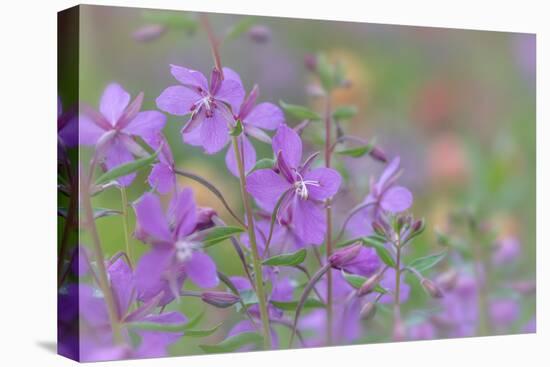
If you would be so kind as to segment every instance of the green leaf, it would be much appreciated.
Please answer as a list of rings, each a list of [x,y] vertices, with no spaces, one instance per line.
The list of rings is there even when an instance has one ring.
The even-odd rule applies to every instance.
[[[358,289],[364,284],[367,279],[367,278],[362,276],[353,274],[349,274],[343,271],[342,270],[342,274],[347,282],[353,287],[356,289]],[[378,284],[373,288],[374,293],[375,292],[384,294],[388,291],[382,287]]]
[[[236,126],[230,131],[230,135],[233,136],[237,137],[241,135],[243,131],[243,125],[240,119],[238,120],[237,121]]]
[[[204,352],[209,353],[222,353],[231,352],[236,350],[246,345],[252,344],[256,345],[260,344],[263,340],[263,338],[260,334],[252,332],[245,332],[228,338],[217,344],[213,345],[201,345],[199,346]]]
[[[113,181],[120,177],[126,176],[154,163],[156,160],[160,150],[158,150],[149,156],[135,160],[131,162],[124,164],[118,166],[107,172],[103,174],[96,180],[95,185],[101,185]]]
[[[242,19],[231,27],[228,31],[225,38],[226,41],[233,40],[237,38],[250,29],[252,25],[256,22],[255,18],[251,16],[247,16]]]
[[[332,115],[335,120],[348,120],[354,117],[357,113],[357,108],[354,106],[341,106],[337,108],[336,109]]]
[[[349,240],[343,241],[335,245],[337,246],[334,247],[338,248],[345,247],[351,245],[360,241],[362,241],[362,238],[360,237],[356,238],[354,238]]]
[[[192,318],[188,323],[184,325],[183,330],[186,330],[191,329],[195,327],[201,321],[205,314],[205,310],[203,308],[203,310]]]
[[[374,248],[376,250],[377,254],[384,263],[394,269],[396,265],[395,261],[390,253],[384,246],[384,242],[381,242],[379,236],[369,236],[362,239],[363,243],[365,246]]]
[[[337,154],[342,155],[349,156],[354,158],[358,158],[368,154],[373,150],[375,145],[375,141],[373,139],[373,141],[366,145],[345,149],[337,151],[336,152]]]
[[[236,234],[244,232],[244,229],[239,227],[226,226],[222,227],[213,227],[211,230],[210,229],[203,242],[203,248],[209,247],[216,244],[228,239]]]
[[[447,253],[446,251],[442,251],[442,252],[419,258],[412,261],[408,266],[413,268],[420,272],[422,272],[430,269],[436,265],[442,260],[443,260]]]
[[[147,10],[142,12],[142,17],[149,23],[158,24],[178,29],[182,29],[186,31],[191,32],[195,31],[198,25],[197,20],[186,14],[182,12],[163,11]]]
[[[254,171],[262,169],[272,169],[275,164],[275,160],[273,159],[267,158],[263,158],[256,162],[255,166],[252,168],[248,174],[249,174]]]
[[[106,208],[95,208],[93,209],[94,213],[94,219],[97,219],[105,217],[112,216],[120,215],[123,213],[119,210],[112,209]],[[68,214],[68,212],[67,208],[63,207],[59,207],[58,210],[58,216],[66,218]]]
[[[277,308],[287,311],[294,311],[297,309],[298,305],[298,301],[283,302],[273,301],[272,299],[271,304]],[[324,308],[325,304],[317,299],[313,298],[308,298],[310,299],[306,299],[302,307],[305,308]]]
[[[184,336],[193,337],[205,337],[213,334],[220,328],[223,323],[224,322],[220,322],[220,323],[211,328],[202,330],[188,330],[184,331]]]
[[[309,120],[318,121],[322,119],[317,113],[306,107],[298,105],[288,104],[281,100],[279,103],[283,109],[288,115],[297,120]]]
[[[301,264],[305,260],[307,251],[304,249],[300,249],[300,250],[292,253],[282,254],[269,258],[263,261],[262,265],[273,266],[293,266]]]

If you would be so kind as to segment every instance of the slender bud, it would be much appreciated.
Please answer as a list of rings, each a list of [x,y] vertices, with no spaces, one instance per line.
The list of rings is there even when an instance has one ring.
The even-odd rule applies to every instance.
[[[376,303],[372,302],[367,302],[362,308],[360,312],[360,314],[361,318],[365,320],[369,320],[373,318],[375,315],[377,310]]]
[[[372,223],[372,227],[376,234],[380,235],[381,236],[386,237],[386,233],[384,228],[381,223],[377,222],[379,221],[375,221]]]
[[[385,153],[379,148],[375,146],[369,153],[370,157],[374,159],[383,163],[387,163],[387,157]]]
[[[425,220],[423,219],[419,219],[421,220],[417,220],[412,226],[412,229],[413,233],[418,234],[422,233],[425,227]]]
[[[361,243],[360,244],[352,245],[344,248],[332,254],[329,258],[329,262],[332,267],[337,269],[341,269],[351,261],[355,259],[355,258],[359,253],[362,247]]]
[[[216,307],[221,308],[226,308],[231,306],[238,302],[240,298],[238,296],[231,293],[225,292],[210,291],[206,291],[201,294],[202,301]]]
[[[368,278],[358,290],[357,292],[357,296],[363,296],[372,292],[375,287],[380,281],[383,275],[383,271],[381,271],[377,273]]]
[[[306,54],[304,58],[304,63],[306,67],[309,71],[316,72],[317,70],[318,61],[316,56],[312,54]]]
[[[213,220],[214,217],[217,216],[217,212],[213,209],[208,207],[199,207],[197,211],[197,223],[195,229],[195,231],[199,231],[207,229],[213,227],[215,224]]]
[[[443,297],[443,293],[439,287],[432,281],[426,278],[424,278],[421,282],[421,284],[425,290],[431,297],[436,298],[441,298]]]
[[[268,42],[271,38],[271,33],[270,29],[266,26],[262,25],[257,25],[252,27],[251,27],[249,31],[248,32],[248,36],[249,36],[251,40],[257,43],[264,43]]]

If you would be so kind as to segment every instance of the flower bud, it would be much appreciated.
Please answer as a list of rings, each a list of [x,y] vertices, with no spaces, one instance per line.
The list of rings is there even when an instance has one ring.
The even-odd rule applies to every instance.
[[[377,222],[379,221],[375,221],[372,223],[372,227],[376,234],[377,234],[383,237],[386,237],[386,233],[384,228],[381,223]]]
[[[378,161],[385,163],[387,163],[387,157],[385,153],[379,148],[375,146],[369,153],[370,157]]]
[[[317,71],[317,67],[318,61],[316,56],[312,54],[306,54],[304,58],[304,63],[307,69],[312,72],[316,72]]]
[[[372,292],[374,288],[380,281],[383,275],[383,272],[378,272],[366,280],[363,284],[358,290],[357,292],[357,296],[363,296],[367,294]]]
[[[442,289],[448,291],[452,290],[456,286],[458,278],[458,274],[456,270],[455,269],[451,269],[441,274],[437,277],[436,282]]]
[[[214,216],[217,216],[217,212],[213,209],[208,207],[200,207],[197,211],[197,223],[195,229],[195,231],[199,231],[207,229],[212,227],[216,224],[213,221]]]
[[[418,234],[422,233],[425,227],[425,221],[424,219],[420,219],[413,223],[412,227],[412,231],[414,234]]]
[[[266,26],[262,25],[256,25],[252,27],[251,27],[249,31],[248,32],[248,36],[249,36],[251,40],[257,43],[265,43],[269,41],[271,37],[271,33],[270,29]]]
[[[443,297],[443,293],[439,287],[432,281],[426,278],[424,278],[421,282],[421,284],[425,290],[431,297],[436,298],[441,298]]]
[[[367,302],[362,308],[360,312],[360,314],[361,318],[365,320],[369,320],[373,318],[375,315],[377,310],[376,303],[372,302]]]
[[[343,267],[351,261],[355,259],[355,258],[359,253],[362,247],[361,243],[360,244],[352,245],[339,250],[332,254],[329,258],[329,262],[332,267],[337,269],[341,269]]]
[[[226,308],[231,306],[238,302],[239,302],[240,297],[232,293],[224,292],[210,291],[206,291],[201,294],[202,301],[216,307],[221,308]]]

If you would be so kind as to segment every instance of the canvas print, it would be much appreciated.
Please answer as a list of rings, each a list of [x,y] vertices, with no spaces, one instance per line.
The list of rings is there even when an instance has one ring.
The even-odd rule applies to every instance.
[[[331,346],[437,339],[536,332],[535,261],[535,103],[536,37],[532,34],[482,31],[83,5],[60,12],[58,18],[58,346],[59,354],[80,361],[94,361]]]

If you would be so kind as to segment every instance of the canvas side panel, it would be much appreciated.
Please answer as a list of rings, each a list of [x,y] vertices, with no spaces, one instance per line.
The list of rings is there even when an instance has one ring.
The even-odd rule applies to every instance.
[[[79,360],[79,317],[78,276],[79,272],[78,233],[78,120],[79,78],[79,16],[80,8],[77,6],[58,13],[58,43],[57,47],[58,65],[57,75],[58,101],[57,120],[58,142],[58,244],[57,248],[58,254],[57,268],[58,280],[58,354],[74,360]]]

